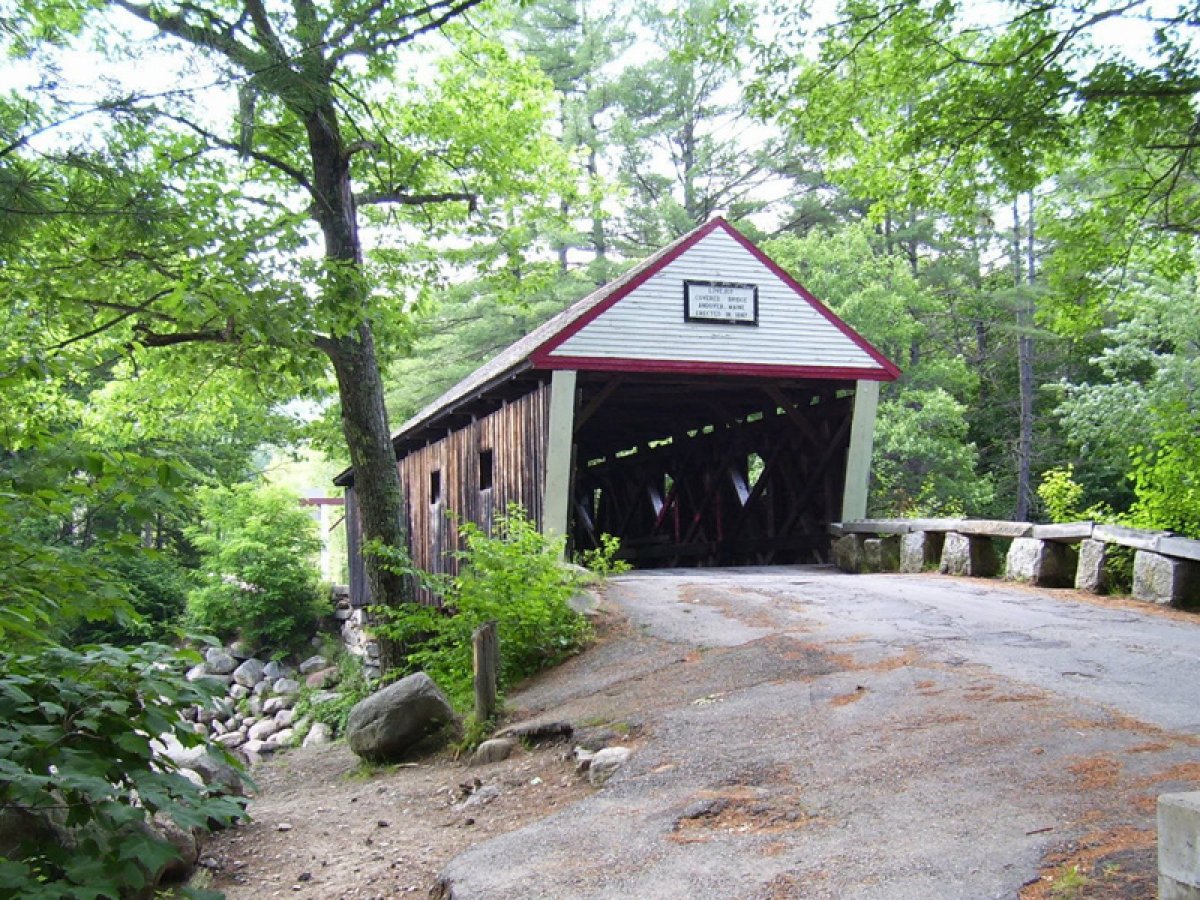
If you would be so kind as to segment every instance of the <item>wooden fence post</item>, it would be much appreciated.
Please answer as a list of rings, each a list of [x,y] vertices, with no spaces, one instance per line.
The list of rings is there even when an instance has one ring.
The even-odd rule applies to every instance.
[[[475,717],[477,724],[489,721],[496,713],[499,660],[499,644],[497,624],[494,620],[479,627],[473,634],[473,656]]]

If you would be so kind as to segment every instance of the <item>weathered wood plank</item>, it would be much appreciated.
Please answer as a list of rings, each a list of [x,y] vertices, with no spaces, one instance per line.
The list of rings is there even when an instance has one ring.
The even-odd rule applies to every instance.
[[[410,549],[414,564],[425,571],[441,574],[456,574],[458,567],[457,553],[462,547],[451,514],[490,531],[492,515],[514,502],[522,505],[535,522],[541,523],[549,386],[541,383],[527,394],[502,404],[490,414],[470,421],[440,439],[403,455],[398,462],[409,512]],[[480,452],[492,451],[492,488],[480,489]],[[437,471],[442,495],[436,504],[431,495],[431,474]],[[428,594],[419,597],[424,602],[435,602]]]
[[[498,675],[500,662],[499,655],[500,651],[497,622],[490,621],[476,629],[472,634],[475,721],[480,724],[489,721],[495,716],[497,706]]]

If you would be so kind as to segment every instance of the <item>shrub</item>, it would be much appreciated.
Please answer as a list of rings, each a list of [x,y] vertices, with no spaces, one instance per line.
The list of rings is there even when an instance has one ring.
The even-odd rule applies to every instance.
[[[459,530],[467,549],[461,553],[462,569],[445,590],[442,609],[413,603],[375,609],[382,621],[376,630],[410,650],[407,654],[407,671],[426,671],[462,710],[469,707],[473,693],[472,632],[487,621],[497,621],[501,648],[501,689],[560,661],[581,647],[591,635],[587,621],[571,608],[568,601],[580,585],[580,575],[562,564],[563,540],[543,536],[518,505],[511,505],[506,512],[496,516],[491,537],[472,522],[461,525]]]
[[[599,540],[599,546],[594,549],[585,551],[578,555],[578,562],[598,578],[602,580],[612,575],[625,573],[631,571],[632,566],[629,562],[616,558],[620,548],[620,538],[607,533],[601,533]]]
[[[1052,468],[1045,472],[1037,489],[1037,493],[1043,504],[1046,514],[1051,521],[1057,523],[1087,520],[1110,522],[1116,519],[1113,510],[1103,503],[1098,503],[1083,509],[1085,489],[1075,478],[1075,470],[1071,463],[1064,467]]]
[[[310,636],[322,615],[328,612],[328,600],[323,598],[312,557],[320,550],[313,520],[301,508],[296,496],[282,489],[240,485],[230,489],[205,489],[200,497],[204,524],[188,531],[201,556],[204,585],[188,595],[188,613],[191,626],[227,638],[239,637],[255,646],[285,649]]]
[[[184,829],[229,823],[245,814],[234,798],[211,795],[178,772],[170,761],[154,754],[150,739],[170,733],[186,746],[196,746],[203,740],[180,718],[182,709],[211,699],[204,686],[183,679],[181,659],[165,646],[149,644],[129,651],[104,646],[71,650],[56,646],[28,655],[0,654],[0,813],[21,830],[5,829],[8,846],[0,846],[0,895],[26,898],[115,897],[142,891],[177,851],[145,827],[155,814],[164,814]]]
[[[72,628],[67,643],[74,645],[89,643],[135,644],[147,640],[169,642],[174,638],[185,611],[191,573],[184,569],[173,554],[141,549],[135,552],[95,554],[94,563],[122,583],[128,591],[133,615],[125,617],[114,617],[95,622],[85,621]]]

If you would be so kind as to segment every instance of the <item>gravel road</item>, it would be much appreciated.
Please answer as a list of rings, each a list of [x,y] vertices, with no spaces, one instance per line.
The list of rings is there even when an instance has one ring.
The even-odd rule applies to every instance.
[[[989,582],[924,576],[846,576],[822,567],[643,573],[613,580],[605,602],[629,622],[624,633],[550,673],[510,699],[527,717],[565,720],[625,732],[634,756],[604,789],[532,825],[478,845],[449,862],[441,876],[442,893],[458,900],[517,898],[975,898],[1044,897],[1062,888],[1066,871],[1087,881],[1086,897],[1153,897],[1154,802],[1158,792],[1200,788],[1200,617]]]

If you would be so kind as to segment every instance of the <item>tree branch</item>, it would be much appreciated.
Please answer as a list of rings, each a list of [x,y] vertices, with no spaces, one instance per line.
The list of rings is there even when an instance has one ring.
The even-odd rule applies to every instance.
[[[420,206],[448,202],[468,202],[470,212],[475,212],[477,208],[478,198],[475,194],[463,192],[449,192],[425,194],[408,194],[396,191],[376,192],[356,196],[355,201],[358,206],[391,204],[409,206]]]
[[[352,55],[367,55],[387,50],[411,42],[421,35],[439,30],[450,21],[461,16],[484,0],[439,0],[419,9],[402,14],[390,23],[381,23],[376,31],[384,33],[403,22],[417,20],[424,16],[435,16],[427,22],[393,37],[377,40],[363,39],[349,42],[331,55],[337,60]],[[332,43],[337,43],[355,31],[366,33],[364,26],[366,17],[362,17],[345,30]],[[386,5],[382,0],[374,5],[368,16]],[[438,10],[445,10],[435,15]]]
[[[169,13],[156,6],[139,4],[128,0],[113,0],[114,4],[164,32],[195,46],[214,50],[251,73],[255,73],[269,66],[269,61],[251,49],[242,45],[232,37],[234,26],[228,26],[223,30],[191,24],[180,13]]]
[[[155,302],[171,293],[172,288],[166,288],[156,293],[143,302],[137,305],[120,307],[116,304],[97,302],[96,305],[121,308],[121,313],[109,321],[78,335],[73,336],[47,348],[51,352],[57,351],[102,333],[122,322],[132,316],[143,312]]]
[[[134,324],[135,337],[131,343],[147,347],[166,347],[189,343],[233,343],[239,338],[231,319],[225,329],[211,329],[188,332],[161,333],[151,331],[149,327],[143,323]]]
[[[245,9],[249,15],[260,43],[264,46],[278,65],[286,65],[289,57],[288,52],[272,26],[264,6],[261,0],[244,0]]]
[[[242,148],[238,143],[222,138],[190,119],[164,111],[158,111],[162,117],[188,128],[215,146],[239,154],[244,154],[275,169],[289,177],[300,186],[312,193],[312,185],[307,175],[299,169],[273,155],[251,148]]]

